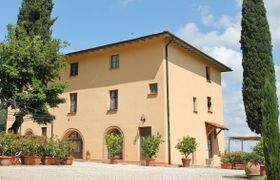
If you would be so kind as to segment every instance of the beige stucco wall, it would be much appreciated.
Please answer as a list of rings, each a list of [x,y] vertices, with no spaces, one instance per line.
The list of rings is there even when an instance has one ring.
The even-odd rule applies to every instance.
[[[55,111],[57,119],[54,123],[54,131],[58,136],[62,137],[68,128],[74,128],[80,131],[84,140],[84,150],[90,152],[93,159],[103,159],[106,154],[104,151],[104,134],[108,128],[115,126],[119,128],[123,132],[124,138],[124,160],[131,161],[135,161],[139,160],[139,139],[138,128],[141,126],[152,126],[152,133],[158,132],[165,135],[163,122],[165,109],[164,100],[163,58],[163,49],[161,45],[161,40],[160,40],[147,41],[114,48],[105,49],[104,51],[69,57],[68,59],[69,63],[74,62],[79,62],[79,75],[76,77],[69,77],[69,69],[67,69],[61,80],[65,80],[69,82],[69,86],[65,91],[62,96],[66,99],[66,103],[59,106]],[[119,102],[117,112],[108,112],[109,106],[109,90],[118,89]],[[78,93],[78,106],[76,115],[66,115],[69,111],[69,93]],[[120,68],[116,69],[110,69],[110,57],[115,54],[120,54]],[[149,83],[158,83],[158,90],[159,92],[157,96],[148,96]],[[164,143],[159,154],[157,160],[164,162],[165,158]],[[143,113],[146,121],[143,125],[140,120]]]
[[[54,114],[57,117],[53,124],[53,130],[55,135],[62,139],[69,132],[75,130],[79,132],[82,136],[84,143],[83,153],[85,159],[85,152],[89,151],[92,159],[107,159],[104,144],[104,133],[112,127],[116,127],[120,129],[124,136],[124,160],[129,161],[140,161],[139,127],[152,127],[152,134],[160,133],[165,141],[161,146],[156,161],[168,163],[167,128],[166,103],[165,48],[166,41],[162,38],[153,38],[106,48],[67,57],[68,63],[79,62],[79,75],[75,77],[69,77],[69,66],[66,68],[65,73],[61,77],[61,81],[67,81],[69,86],[61,96],[66,99],[66,103],[60,105],[58,108],[50,109],[50,113]],[[176,164],[181,164],[181,154],[174,148],[178,139],[186,135],[194,136],[198,142],[198,148],[194,156],[194,164],[199,165],[205,165],[205,160],[208,156],[207,145],[207,139],[205,125],[205,121],[212,121],[223,125],[221,77],[220,70],[216,67],[212,66],[208,61],[177,46],[172,43],[169,47],[170,106],[171,140],[171,163]],[[109,90],[118,89],[118,94],[119,98],[118,109],[116,112],[108,112],[109,106]],[[218,135],[216,142],[218,144],[214,152],[215,156],[216,165],[220,164],[217,155],[224,150],[224,138],[223,132]],[[30,121],[25,121],[21,129],[22,134],[30,127],[36,135],[41,135],[41,126],[35,124]],[[78,99],[77,114],[68,114],[70,109],[70,93],[78,93]],[[110,69],[110,61],[111,55],[120,54],[120,68],[116,69]],[[154,96],[148,96],[149,83],[158,83],[158,95]],[[205,76],[205,65],[211,67],[211,83],[207,82]],[[213,113],[209,114],[207,111],[207,96],[212,97]],[[198,113],[193,113],[192,97],[197,97],[198,105]],[[139,120],[143,114],[146,120],[144,124]],[[49,137],[51,128],[48,124],[48,135]],[[8,121],[8,127],[12,125],[12,121]]]
[[[171,147],[174,147],[182,137],[188,135],[196,138],[198,145],[197,151],[188,157],[193,158],[193,164],[198,165],[205,165],[205,159],[208,158],[207,136],[206,132],[205,121],[209,121],[223,124],[222,94],[221,79],[221,74],[219,69],[208,62],[204,59],[185,49],[173,44],[169,48],[169,67],[170,89],[170,110],[171,132]],[[223,131],[214,139],[214,143],[218,143],[218,145],[213,144],[214,149],[213,152],[215,161],[215,165],[219,165],[219,159],[218,157],[219,153],[224,151],[224,140]],[[174,148],[172,150],[172,163],[180,163],[182,155]],[[212,98],[213,113],[208,113],[207,104],[207,96]],[[211,84],[206,79],[206,66],[210,67],[211,75]],[[197,114],[193,110],[193,97],[197,97]]]

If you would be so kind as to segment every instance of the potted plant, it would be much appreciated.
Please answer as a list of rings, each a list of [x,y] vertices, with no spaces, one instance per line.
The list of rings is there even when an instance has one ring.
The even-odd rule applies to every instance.
[[[12,160],[12,164],[15,165],[19,164],[19,161],[21,153],[21,137],[16,135],[14,135],[15,137],[12,142],[11,147]]]
[[[247,162],[245,168],[246,175],[249,177],[257,176],[260,175],[260,162],[262,161],[262,157],[255,152],[250,152],[252,153],[247,153],[244,158],[245,161]]]
[[[122,147],[123,139],[122,135],[113,133],[108,133],[105,135],[105,139],[107,146],[108,150],[110,153],[111,154],[110,163],[113,164],[115,163],[116,156],[121,149]]]
[[[60,142],[59,140],[59,146],[61,150],[60,154],[61,164],[66,165],[72,165],[73,163],[73,159],[74,159],[71,155],[74,149],[75,145],[72,141],[65,140],[61,140]]]
[[[183,167],[189,167],[190,165],[191,159],[186,158],[197,149],[197,143],[195,138],[188,136],[185,137],[183,137],[183,139],[179,141],[175,147],[176,148],[179,150],[182,155],[184,155],[184,159],[183,157],[182,160]]]
[[[245,152],[237,151],[236,152],[232,152],[231,155],[232,163],[238,171],[239,170],[244,170],[245,168],[246,160],[244,159],[246,155],[246,153]]]
[[[90,155],[91,155],[88,149],[86,152],[86,160],[90,160]]]
[[[28,165],[39,165],[41,162],[41,157],[43,142],[41,138],[36,136],[26,136],[21,139],[22,155],[21,159],[23,164]]]
[[[225,152],[225,154],[224,152],[221,156],[221,168],[226,169],[232,169],[232,158],[230,153]]]
[[[58,140],[47,140],[47,138],[43,144],[42,149],[42,154],[41,152],[42,158],[42,164],[47,165],[59,165],[60,163],[60,155],[61,151]]]
[[[12,147],[12,142],[13,142],[15,138],[13,134],[0,133],[0,165],[5,166],[11,165],[13,164]]]
[[[142,147],[144,154],[146,158],[146,166],[149,166],[151,161],[154,161],[153,157],[155,157],[159,150],[159,145],[164,142],[161,138],[161,136],[158,132],[157,135],[147,136],[142,138]]]

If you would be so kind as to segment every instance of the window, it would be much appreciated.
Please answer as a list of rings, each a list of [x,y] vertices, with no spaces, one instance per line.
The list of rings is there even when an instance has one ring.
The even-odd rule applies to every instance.
[[[211,76],[210,72],[210,68],[208,67],[206,67],[206,78],[208,82],[211,82],[211,77],[210,74]]]
[[[110,91],[110,110],[117,110],[118,108],[118,90],[114,90]]]
[[[158,90],[157,83],[151,83],[153,84],[149,84],[149,93],[152,94],[157,94],[158,92]]]
[[[78,74],[78,62],[74,63],[71,63],[70,66],[70,76],[77,76]]]
[[[70,113],[76,113],[77,111],[77,93],[71,93],[70,96]]]
[[[111,56],[111,69],[114,69],[119,68],[119,55],[118,54],[116,55]]]
[[[193,97],[193,112],[197,113],[198,112],[197,109],[197,98],[195,97]]]
[[[47,137],[47,127],[43,127],[41,128],[42,132],[42,136],[44,137]]]
[[[207,104],[208,112],[211,113],[212,113],[212,101],[211,97],[207,97]]]

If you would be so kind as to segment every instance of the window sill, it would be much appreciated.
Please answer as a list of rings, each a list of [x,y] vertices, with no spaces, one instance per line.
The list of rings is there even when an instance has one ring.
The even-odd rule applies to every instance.
[[[107,110],[106,114],[109,115],[116,114],[118,109],[111,109]]]
[[[118,109],[108,109],[107,112],[117,112]]]
[[[70,78],[73,78],[78,77],[78,73],[77,75],[69,75]]]
[[[213,82],[212,81],[207,79],[206,81],[209,83]]]
[[[76,114],[76,112],[70,112],[66,115],[69,116],[75,116]]]
[[[148,96],[157,96],[159,94],[157,93],[149,93]]]
[[[109,70],[115,70],[119,69],[119,67],[115,67],[115,68],[110,67]]]
[[[198,111],[194,110],[193,113],[198,114]]]
[[[208,110],[208,113],[212,114],[213,112]]]

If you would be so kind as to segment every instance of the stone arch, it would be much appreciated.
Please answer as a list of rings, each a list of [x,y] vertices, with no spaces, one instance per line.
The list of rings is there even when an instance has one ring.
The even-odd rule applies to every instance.
[[[123,140],[122,147],[117,156],[117,158],[123,160],[124,158],[124,144],[125,140],[123,131],[118,127],[116,126],[112,126],[108,128],[104,131],[103,138],[103,158],[106,159],[110,159],[111,156],[109,152],[108,151],[105,139],[105,134],[108,133],[114,133],[121,134],[123,138]]]
[[[31,128],[27,128],[29,129],[26,129],[24,135],[27,136],[33,136],[34,134],[33,130]]]
[[[82,134],[79,130],[73,128],[69,128],[71,129],[66,130],[62,138],[62,139],[66,139],[71,141],[75,143],[75,145],[72,155],[73,157],[82,159],[83,158],[84,150],[84,140]]]

